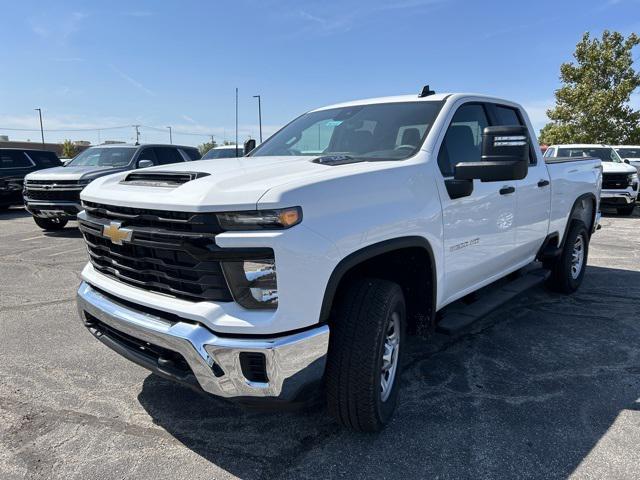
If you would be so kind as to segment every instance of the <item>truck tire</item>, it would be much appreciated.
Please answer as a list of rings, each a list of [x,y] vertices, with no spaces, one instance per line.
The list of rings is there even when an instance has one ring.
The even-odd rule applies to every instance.
[[[629,216],[633,214],[635,207],[635,205],[629,205],[631,206],[619,207],[617,209],[617,213],[620,215]]]
[[[551,274],[547,281],[547,287],[552,290],[561,293],[569,294],[575,292],[581,284],[585,273],[588,256],[589,236],[587,229],[583,222],[575,221],[570,225],[563,250],[559,257],[551,267]]]
[[[68,219],[56,218],[42,218],[33,216],[33,218],[36,224],[41,228],[46,231],[57,231],[61,230],[65,227],[68,222]]]
[[[339,302],[331,323],[331,333],[326,371],[327,400],[329,413],[343,425],[357,431],[370,432],[379,431],[391,418],[397,402],[403,355],[405,349],[406,315],[405,300],[401,289],[396,283],[377,279],[358,279],[351,283]]]

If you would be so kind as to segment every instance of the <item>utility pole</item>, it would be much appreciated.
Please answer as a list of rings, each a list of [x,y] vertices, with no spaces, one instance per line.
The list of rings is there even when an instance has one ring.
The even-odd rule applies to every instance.
[[[140,136],[139,130],[140,126],[139,124],[137,125],[131,125],[135,128],[136,134],[136,140],[135,144],[138,145],[139,145],[139,134]]]
[[[39,117],[41,134],[42,144],[42,148],[44,151],[45,145],[43,129],[43,124],[42,117],[41,108],[35,108],[34,110],[39,112]]]
[[[236,86],[235,93],[235,112],[236,114],[235,119],[235,154],[237,158],[238,156],[238,89]]]
[[[169,129],[170,143],[170,144],[174,144],[172,142],[172,127],[170,126],[165,127]]]
[[[259,121],[259,136],[260,142],[261,144],[263,140],[262,133],[262,129],[261,110],[261,95],[254,95],[253,98],[257,98],[258,100]]]

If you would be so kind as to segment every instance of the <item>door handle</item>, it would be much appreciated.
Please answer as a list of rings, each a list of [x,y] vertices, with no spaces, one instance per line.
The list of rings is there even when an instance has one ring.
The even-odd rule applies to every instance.
[[[547,180],[543,180],[545,179],[541,180],[537,183],[537,185],[540,189],[541,188],[549,185],[551,183]]]
[[[500,189],[499,192],[501,195],[505,195],[510,194],[515,192],[515,187],[511,186],[507,186]]]

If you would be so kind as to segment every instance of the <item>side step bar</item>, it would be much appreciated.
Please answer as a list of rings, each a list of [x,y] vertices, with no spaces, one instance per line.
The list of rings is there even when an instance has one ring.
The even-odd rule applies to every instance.
[[[467,327],[476,321],[486,316],[510,300],[524,292],[544,282],[549,275],[549,271],[541,268],[535,268],[524,272],[516,279],[509,282],[499,281],[482,289],[477,295],[475,300],[471,302],[466,301],[468,297],[459,300],[445,307],[440,320],[437,325],[437,331],[449,335],[454,334]]]

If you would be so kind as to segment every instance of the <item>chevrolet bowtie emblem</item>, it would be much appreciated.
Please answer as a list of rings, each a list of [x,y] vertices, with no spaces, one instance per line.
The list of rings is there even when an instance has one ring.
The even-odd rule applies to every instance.
[[[110,225],[105,225],[103,228],[103,235],[111,240],[111,242],[118,245],[122,245],[124,241],[131,241],[133,231],[131,229],[121,228],[121,222],[111,222]]]

